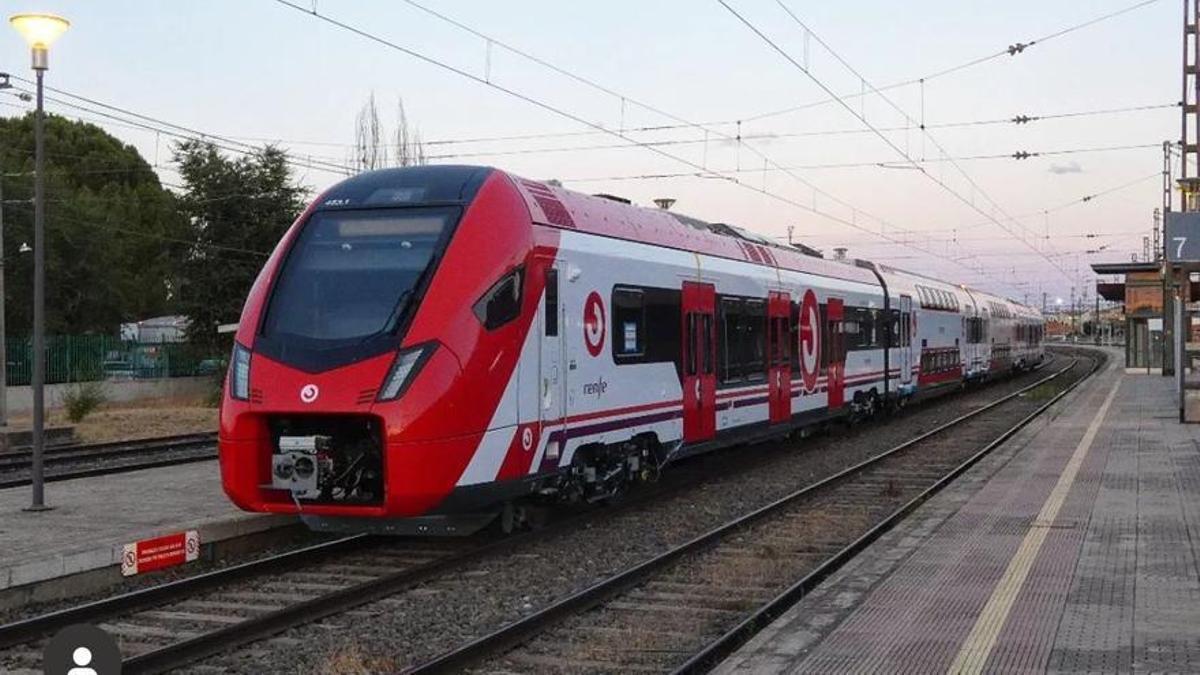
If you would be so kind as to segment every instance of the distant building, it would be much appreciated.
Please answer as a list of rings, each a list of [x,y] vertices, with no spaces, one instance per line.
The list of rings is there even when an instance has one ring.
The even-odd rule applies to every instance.
[[[1126,367],[1161,372],[1167,352],[1164,336],[1163,313],[1163,279],[1162,264],[1155,262],[1133,262],[1124,263],[1101,263],[1090,266],[1097,275],[1118,277],[1113,281],[1102,281],[1097,284],[1097,293],[1105,300],[1122,303],[1124,308],[1126,348]],[[1191,287],[1185,289],[1185,301],[1191,300]]]
[[[146,319],[137,322],[125,323],[120,326],[120,336],[122,340],[129,341],[154,344],[167,343],[177,343],[185,341],[185,332],[189,323],[187,317],[180,315],[171,315]]]

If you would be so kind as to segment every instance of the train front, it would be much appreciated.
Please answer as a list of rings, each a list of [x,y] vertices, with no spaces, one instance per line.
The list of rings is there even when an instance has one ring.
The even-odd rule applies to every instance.
[[[525,269],[533,248],[529,210],[507,174],[480,167],[417,167],[369,172],[340,183],[318,198],[287,232],[255,282],[242,313],[220,412],[220,462],[224,489],[235,504],[249,511],[299,514],[311,528],[358,531],[447,532],[479,526],[485,516],[471,514],[479,495],[461,495],[454,489],[486,431],[495,425],[499,402],[512,375],[541,290]]]

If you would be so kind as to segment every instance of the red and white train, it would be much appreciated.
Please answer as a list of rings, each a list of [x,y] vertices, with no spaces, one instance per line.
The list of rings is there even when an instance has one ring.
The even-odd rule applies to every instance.
[[[220,416],[220,461],[225,491],[241,509],[299,514],[312,528],[388,532],[466,533],[487,523],[504,506],[538,500],[604,499],[684,456],[794,431],[835,417],[864,416],[933,390],[1033,366],[1042,360],[1042,318],[1037,311],[1000,297],[870,262],[827,260],[811,251],[781,245],[730,225],[709,223],[605,196],[589,196],[484,167],[434,166],[369,172],[341,182],[316,199],[282,238],[250,292],[241,318]]]

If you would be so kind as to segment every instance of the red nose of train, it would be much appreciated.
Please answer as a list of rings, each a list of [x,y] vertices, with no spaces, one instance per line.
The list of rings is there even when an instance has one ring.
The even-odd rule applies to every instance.
[[[402,518],[426,514],[446,502],[493,418],[507,380],[514,369],[528,321],[517,320],[499,328],[487,326],[479,304],[507,282],[517,299],[529,277],[521,273],[533,250],[528,208],[506,174],[476,167],[423,167],[367,173],[343,182],[319,198],[286,234],[259,277],[243,311],[221,412],[220,454],[224,487],[231,499],[243,509],[327,518]],[[523,294],[531,307],[538,294]]]

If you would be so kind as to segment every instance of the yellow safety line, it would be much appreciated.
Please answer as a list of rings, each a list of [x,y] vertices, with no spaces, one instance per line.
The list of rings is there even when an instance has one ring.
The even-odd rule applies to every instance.
[[[1076,478],[1078,471],[1096,436],[1121,383],[1120,377],[1090,424],[1022,542],[962,646],[948,672],[957,674],[980,673],[991,652],[1043,543]]]

